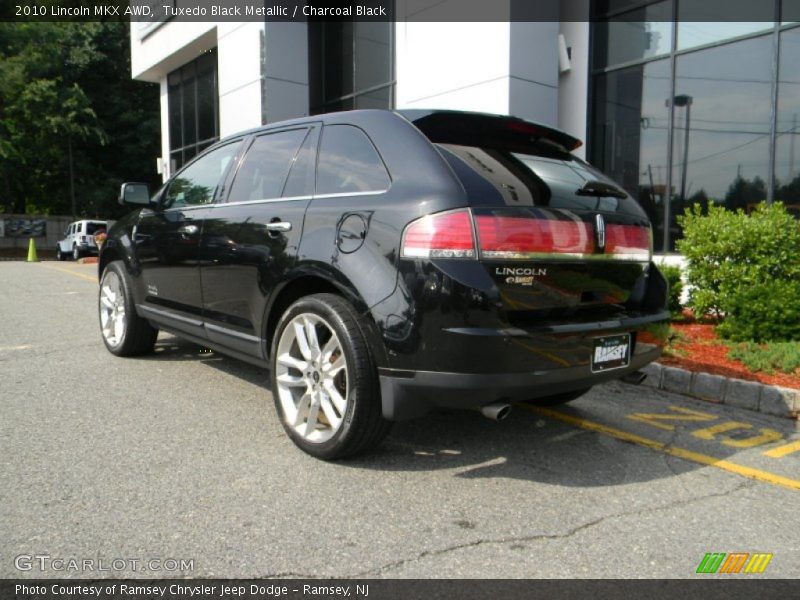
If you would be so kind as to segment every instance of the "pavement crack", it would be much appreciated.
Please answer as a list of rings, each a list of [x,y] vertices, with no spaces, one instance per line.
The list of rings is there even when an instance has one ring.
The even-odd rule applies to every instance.
[[[390,562],[375,568],[360,572],[350,576],[355,578],[379,575],[383,573],[426,558],[440,556],[454,551],[486,545],[494,544],[499,545],[512,543],[533,542],[541,540],[550,540],[567,539],[583,531],[601,524],[607,521],[672,509],[678,507],[713,498],[723,497],[754,486],[757,482],[743,481],[729,490],[722,492],[717,492],[683,500],[677,500],[661,506],[643,508],[633,511],[622,512],[603,516],[573,528],[564,533],[538,534],[523,536],[506,536],[495,538],[482,538],[468,542],[456,543],[442,548],[425,550],[415,556]]]

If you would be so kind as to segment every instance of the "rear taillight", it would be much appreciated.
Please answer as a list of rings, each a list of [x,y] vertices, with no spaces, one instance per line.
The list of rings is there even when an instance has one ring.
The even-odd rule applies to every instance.
[[[615,258],[636,261],[649,261],[652,254],[652,231],[649,227],[633,225],[608,224],[606,228],[606,241],[605,252]]]
[[[468,208],[425,216],[411,223],[406,228],[401,246],[401,256],[405,258],[475,258],[479,256],[486,259],[609,259],[639,261],[649,261],[652,253],[652,234],[649,227],[637,225],[604,224],[605,247],[597,248],[595,226],[572,216],[565,216],[564,212],[539,209],[535,212],[513,214],[472,214]],[[473,231],[473,218],[477,240]]]
[[[411,223],[406,229],[401,246],[401,256],[408,258],[474,258],[476,254],[471,218],[468,210],[463,209],[454,211],[430,215],[426,216]]]
[[[559,255],[566,257],[582,257],[594,252],[594,235],[590,225],[582,221],[570,220],[543,219],[530,217],[517,217],[486,215],[479,215],[475,217],[482,257],[495,259],[532,258]]]

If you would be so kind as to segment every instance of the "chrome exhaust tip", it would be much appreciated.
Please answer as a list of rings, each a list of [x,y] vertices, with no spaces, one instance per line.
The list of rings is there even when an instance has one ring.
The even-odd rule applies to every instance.
[[[621,379],[622,381],[630,384],[637,385],[641,384],[646,378],[647,374],[642,371],[635,371],[625,375]]]
[[[495,421],[500,421],[506,418],[510,412],[512,407],[509,403],[498,402],[485,405],[480,408],[481,413],[488,418]]]

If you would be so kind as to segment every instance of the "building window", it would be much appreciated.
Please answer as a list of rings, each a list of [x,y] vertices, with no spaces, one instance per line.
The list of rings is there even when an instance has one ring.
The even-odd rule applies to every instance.
[[[784,202],[794,214],[800,216],[800,63],[797,59],[800,54],[800,27],[781,32],[780,47],[780,62],[778,84],[778,93],[774,183],[775,199]]]
[[[217,53],[215,49],[205,53],[197,59],[170,73],[168,77],[170,172],[174,172],[196,155],[219,139],[219,124],[217,68]]]
[[[800,203],[800,167],[793,166],[795,137],[800,133],[800,70],[796,59],[800,45],[800,28],[785,13],[776,18],[777,1],[751,5],[763,17],[752,22],[709,23],[709,14],[725,10],[725,1],[712,0],[699,6],[686,0],[663,0],[648,3],[625,0],[594,0],[591,101],[588,152],[590,159],[639,199],[654,224],[655,251],[672,252],[681,232],[677,219],[691,204],[717,204],[728,208],[749,210],[761,200],[792,202],[796,192]],[[676,22],[668,22],[664,15],[678,15]],[[777,83],[773,66],[779,64]],[[773,43],[779,33],[780,44]]]
[[[309,20],[308,25],[310,94],[309,105],[311,114],[362,108],[392,108],[394,103],[394,49],[393,24],[389,22],[338,22]]]

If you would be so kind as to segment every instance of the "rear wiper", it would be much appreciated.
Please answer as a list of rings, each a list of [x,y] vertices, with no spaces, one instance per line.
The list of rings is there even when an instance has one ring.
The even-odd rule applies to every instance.
[[[604,197],[613,197],[621,199],[626,198],[627,194],[619,188],[611,184],[597,180],[589,180],[580,188],[576,192],[577,195]]]

